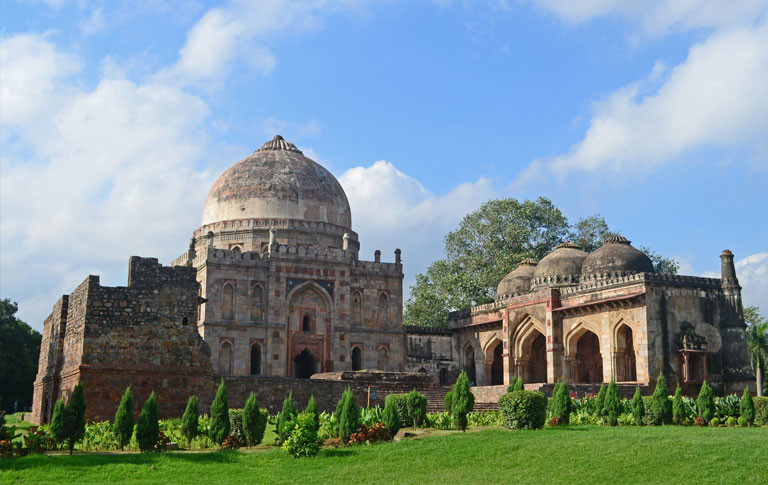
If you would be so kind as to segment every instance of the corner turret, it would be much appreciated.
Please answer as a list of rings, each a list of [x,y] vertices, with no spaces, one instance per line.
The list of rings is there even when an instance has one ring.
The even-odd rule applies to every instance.
[[[741,294],[741,288],[736,274],[733,253],[728,249],[724,249],[720,256],[721,260],[721,281],[723,292],[731,314],[734,326],[744,326],[743,309]]]

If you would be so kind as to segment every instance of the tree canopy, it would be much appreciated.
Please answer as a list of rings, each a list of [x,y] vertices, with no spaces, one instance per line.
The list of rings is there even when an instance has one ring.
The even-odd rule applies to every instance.
[[[449,311],[494,301],[497,283],[523,259],[529,257],[540,260],[555,248],[561,241],[570,240],[589,253],[601,246],[603,240],[615,233],[599,214],[582,219],[571,225],[565,216],[549,199],[541,197],[535,200],[520,201],[510,198],[488,201],[475,211],[465,215],[456,230],[445,235],[445,257],[432,263],[423,274],[418,274],[410,296],[405,305],[404,325],[446,326]],[[676,273],[678,268],[676,261],[665,258],[646,248],[642,248],[649,256],[658,272]]]
[[[33,390],[33,385],[37,372],[40,346],[41,342],[41,334],[16,317],[18,305],[8,299],[1,299],[0,305],[0,408],[10,413],[14,411],[14,403],[18,403],[18,410],[26,410],[32,404]]]

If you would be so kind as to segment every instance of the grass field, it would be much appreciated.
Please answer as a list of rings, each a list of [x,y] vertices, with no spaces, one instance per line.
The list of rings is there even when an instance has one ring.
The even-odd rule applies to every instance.
[[[12,460],[0,460],[0,483],[297,483],[466,483],[698,483],[768,483],[768,428],[701,428],[669,426],[640,428],[630,427],[607,428],[595,426],[577,426],[568,428],[531,431],[513,431],[489,428],[467,432],[435,432],[422,438],[375,445],[322,450],[316,459],[295,459],[280,450],[228,452],[185,452],[158,454],[119,453],[33,456]]]

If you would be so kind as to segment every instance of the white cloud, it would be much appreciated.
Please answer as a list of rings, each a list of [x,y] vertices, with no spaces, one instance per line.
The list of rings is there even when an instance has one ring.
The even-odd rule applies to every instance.
[[[361,259],[372,259],[374,249],[382,250],[382,261],[394,261],[392,252],[397,248],[403,249],[402,257],[408,268],[404,283],[404,290],[407,295],[417,273],[423,272],[427,266],[442,254],[444,234],[455,228],[463,216],[494,196],[494,191],[489,180],[485,179],[459,185],[445,195],[436,195],[425,189],[419,181],[398,170],[393,164],[385,161],[378,161],[368,167],[355,167],[342,174],[339,179],[348,197],[352,210],[353,227],[361,239]]]
[[[742,287],[742,297],[745,306],[759,306],[764,314],[768,308],[768,252],[760,252],[746,257],[735,262],[736,272],[737,276]]]
[[[4,38],[3,74],[14,82],[3,83],[3,124],[14,143],[5,146],[2,160],[0,236],[2,245],[0,282],[5,296],[20,299],[20,316],[38,329],[61,291],[68,291],[90,272],[100,273],[109,284],[124,284],[127,259],[132,254],[158,256],[166,262],[186,247],[186,241],[199,220],[200,210],[213,177],[194,168],[209,153],[204,123],[209,111],[205,101],[170,85],[140,84],[121,78],[103,78],[92,91],[58,82],[72,61],[47,40],[25,34]],[[32,42],[36,50],[11,48]],[[14,99],[26,99],[15,107]]]
[[[737,25],[750,24],[768,11],[768,4],[763,0],[736,0],[732,1],[712,0],[659,0],[637,1],[615,0],[528,0],[534,5],[555,15],[566,22],[576,24],[602,17],[618,17],[637,24],[644,35],[657,36],[666,34],[672,31],[682,31],[698,28],[713,28],[732,27]]]
[[[80,29],[83,35],[88,36],[102,31],[107,27],[107,22],[103,12],[103,7],[100,6],[93,9],[88,17],[81,20],[79,24]]]
[[[562,179],[576,171],[606,174],[632,173],[646,175],[657,166],[673,161],[685,153],[700,148],[750,148],[756,151],[765,143],[765,135],[768,131],[768,51],[768,22],[752,28],[738,28],[713,34],[703,42],[693,46],[684,62],[670,70],[659,88],[649,94],[645,94],[659,79],[661,70],[656,67],[647,81],[635,83],[615,91],[603,101],[595,104],[590,125],[583,139],[572,147],[569,153],[547,160],[534,161],[516,182],[523,183],[548,171]],[[758,157],[758,163],[766,163]]]
[[[237,60],[242,60],[258,73],[266,74],[274,68],[277,60],[266,44],[279,32],[302,32],[318,28],[322,22],[322,14],[334,10],[353,10],[360,7],[361,2],[350,0],[339,1],[321,0],[263,0],[256,2],[244,0],[234,0],[221,7],[210,9],[188,32],[185,45],[180,49],[178,62],[158,74],[159,78],[183,85],[219,86],[226,78]]]

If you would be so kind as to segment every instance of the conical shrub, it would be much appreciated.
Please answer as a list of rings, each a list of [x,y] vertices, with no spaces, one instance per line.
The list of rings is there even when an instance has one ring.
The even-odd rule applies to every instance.
[[[113,431],[121,450],[130,442],[133,431],[134,422],[133,409],[133,400],[130,385],[125,390],[115,416]]]

